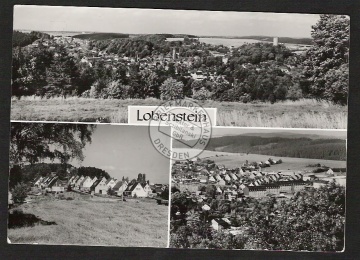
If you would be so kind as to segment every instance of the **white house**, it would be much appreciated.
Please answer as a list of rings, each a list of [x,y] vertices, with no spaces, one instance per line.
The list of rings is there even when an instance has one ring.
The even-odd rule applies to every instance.
[[[79,187],[81,189],[79,190],[85,191],[89,191],[91,186],[92,186],[93,182],[92,180],[88,175],[82,182]]]
[[[333,170],[330,168],[329,168],[327,172],[325,173],[329,175],[334,174]]]
[[[108,188],[114,189],[113,188],[116,184],[116,179],[111,178],[107,181],[106,185],[108,186]]]
[[[108,186],[106,184],[107,181],[105,177],[104,176],[101,180],[97,180],[93,185],[92,187],[94,187],[94,192],[100,194],[107,194],[108,188]]]
[[[211,223],[212,228],[218,231],[229,228],[230,226],[228,222],[223,220],[224,219],[216,218],[212,220]]]
[[[126,190],[128,186],[128,182],[126,181],[118,181],[114,187],[113,188],[114,192],[116,192],[118,196],[119,196]]]
[[[125,195],[133,197],[146,197],[148,196],[148,192],[144,190],[144,188],[139,182],[135,182],[134,184],[128,186],[124,193]]]
[[[34,185],[36,187],[40,187],[40,185],[44,178],[42,177],[40,177],[36,179]]]
[[[143,186],[143,188],[148,195],[152,193],[152,190],[149,184],[147,182],[146,184],[141,186]]]
[[[75,189],[79,189],[80,187],[81,182],[86,178],[84,176],[80,176],[82,177],[78,178],[74,186]]]

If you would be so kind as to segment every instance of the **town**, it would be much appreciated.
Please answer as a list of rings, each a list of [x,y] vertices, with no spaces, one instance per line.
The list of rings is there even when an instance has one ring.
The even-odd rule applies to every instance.
[[[320,164],[310,166],[316,169],[305,171],[293,171],[289,170],[279,171],[271,171],[271,167],[276,164],[282,164],[284,159],[277,159],[269,158],[265,161],[259,162],[246,162],[235,168],[228,168],[223,165],[217,165],[212,159],[195,157],[191,160],[174,162],[172,170],[172,196],[171,205],[172,230],[173,234],[171,244],[175,247],[193,247],[190,237],[186,245],[178,241],[179,232],[185,232],[179,227],[193,223],[193,218],[198,218],[197,228],[203,227],[211,232],[212,240],[220,234],[225,239],[227,233],[232,241],[237,238],[248,238],[253,235],[251,231],[256,227],[251,223],[255,215],[265,219],[274,218],[279,220],[285,217],[284,212],[281,212],[284,205],[291,205],[299,194],[313,193],[316,189],[320,192],[332,185],[346,187],[346,168],[330,168]],[[204,243],[209,235],[201,235]],[[245,245],[231,244],[234,248]],[[193,237],[192,233],[188,231],[188,236]],[[264,209],[271,204],[271,209]]]

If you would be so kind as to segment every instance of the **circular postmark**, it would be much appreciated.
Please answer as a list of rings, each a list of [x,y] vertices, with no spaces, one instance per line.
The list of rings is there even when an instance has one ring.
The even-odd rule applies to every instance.
[[[183,100],[170,100],[157,107],[149,116],[149,133],[150,139],[155,149],[161,154],[166,157],[176,161],[191,160],[201,154],[208,144],[210,140],[212,131],[211,122],[211,118],[205,109],[193,101],[181,99]]]

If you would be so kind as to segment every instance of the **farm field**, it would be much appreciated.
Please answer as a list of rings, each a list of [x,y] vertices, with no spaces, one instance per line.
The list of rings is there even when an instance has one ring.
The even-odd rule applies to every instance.
[[[92,198],[88,195],[81,195],[71,192],[67,192],[64,196],[75,198],[72,200],[60,200],[50,196],[41,196],[36,198],[30,203],[22,205],[18,207],[26,214],[32,214],[44,221],[56,223],[53,225],[48,225],[36,224],[32,227],[12,228],[8,229],[8,237],[12,243],[58,244],[112,246],[135,247],[166,247],[168,238],[168,207],[161,205],[157,205],[155,200],[147,199],[129,199],[125,202],[118,199],[113,199],[97,197]]]
[[[238,167],[244,163],[248,160],[249,162],[260,161],[265,161],[270,158],[277,159],[282,159],[283,163],[274,165],[271,165],[271,167],[264,168],[264,171],[279,171],[283,170],[304,171],[311,171],[315,167],[307,167],[308,165],[313,164],[317,164],[319,163],[326,166],[334,168],[346,168],[346,161],[325,160],[301,158],[283,157],[277,158],[279,157],[264,155],[253,154],[237,153],[232,153],[212,151],[206,150],[198,156],[202,159],[204,158],[214,160],[215,163],[221,165],[225,165],[225,167],[234,168]]]
[[[339,129],[347,129],[347,106],[335,105],[329,102],[309,99],[304,99],[297,101],[286,101],[273,104],[267,102],[249,103],[206,101],[196,101],[200,106],[218,109],[217,116],[217,125],[222,126],[265,127],[306,128]],[[14,98],[12,100],[11,115],[11,120],[48,121],[89,122],[96,122],[98,118],[104,118],[104,122],[119,123],[127,123],[127,106],[132,105],[149,105],[156,106],[160,105],[162,101],[154,98],[142,99],[128,99],[124,100],[110,99],[92,99],[72,97],[66,99],[58,98],[42,99],[38,97],[24,97],[19,100]]]

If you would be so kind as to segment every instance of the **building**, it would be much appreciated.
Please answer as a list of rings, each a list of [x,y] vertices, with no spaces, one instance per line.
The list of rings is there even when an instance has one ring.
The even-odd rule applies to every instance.
[[[148,197],[149,193],[144,189],[145,185],[140,184],[142,183],[136,182],[131,185],[130,184],[124,192],[125,197],[126,196],[137,197],[143,198],[144,197]]]
[[[55,193],[61,193],[65,192],[65,188],[67,185],[67,181],[61,181],[56,175],[56,177],[52,179],[52,180],[48,185],[47,190],[52,192]]]
[[[273,40],[273,44],[274,46],[278,46],[279,37],[278,39],[278,37],[274,37]]]
[[[224,220],[224,217],[223,219],[219,218],[216,218],[211,221],[211,225],[213,229],[219,231],[230,228],[230,226],[229,222]]]
[[[128,183],[125,181],[118,181],[114,187],[112,188],[115,193],[119,196],[122,196],[123,193],[126,189],[128,187]]]
[[[90,191],[94,191],[95,194],[107,194],[108,188],[108,186],[106,184],[107,181],[105,177],[102,177],[104,178],[98,180],[91,186]]]

